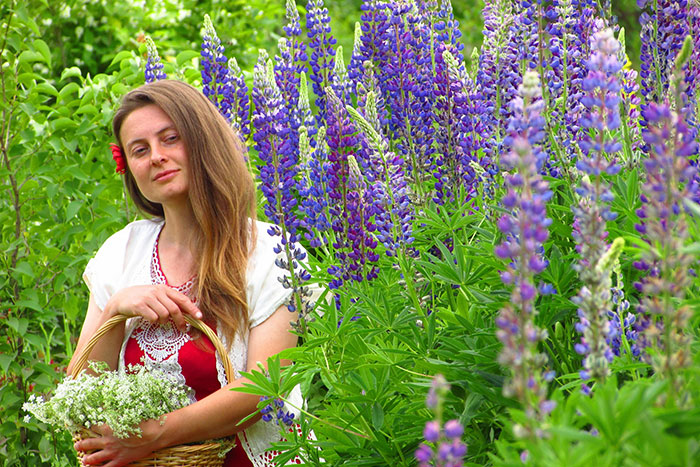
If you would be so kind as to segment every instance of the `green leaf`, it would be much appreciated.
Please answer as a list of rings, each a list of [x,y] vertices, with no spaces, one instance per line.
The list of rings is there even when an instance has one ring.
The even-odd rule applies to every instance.
[[[30,263],[25,261],[21,261],[23,262],[18,263],[14,270],[17,275],[14,277],[19,277],[18,275],[24,275],[34,279],[35,275]]]
[[[52,126],[55,132],[61,130],[68,128],[73,128],[77,126],[76,122],[69,118],[64,117],[60,117],[52,121]]]
[[[187,51],[180,52],[176,57],[176,62],[178,66],[179,67],[180,67],[185,63],[190,61],[195,57],[199,57],[200,54],[198,52],[191,50],[185,50]]]
[[[47,82],[46,82],[36,85],[33,89],[37,91],[45,94],[49,94],[53,96],[58,96],[58,91],[56,90],[54,86]]]
[[[9,317],[6,321],[9,326],[19,335],[22,336],[26,332],[28,325],[28,320],[25,318]]]
[[[60,100],[65,100],[68,95],[78,92],[80,88],[77,83],[72,82],[67,84],[59,91],[58,98]]]
[[[114,65],[124,60],[132,57],[133,56],[131,51],[127,50],[117,53],[110,63],[107,70],[109,71],[110,68]]]
[[[1,368],[3,373],[7,373],[8,369],[10,365],[14,360],[16,356],[16,352],[15,352],[11,354],[3,354],[5,353],[0,354],[0,370]]]
[[[79,212],[82,207],[84,203],[82,200],[77,200],[69,203],[68,207],[66,209],[66,221],[70,220]]]
[[[375,402],[372,407],[372,421],[373,425],[376,430],[380,430],[384,423],[384,412],[381,405],[377,402]]]
[[[700,408],[696,408],[690,410],[676,411],[659,415],[658,418],[667,424],[665,431],[675,436],[682,438],[695,438],[700,436]]]
[[[19,65],[28,64],[34,62],[40,61],[44,61],[44,57],[39,53],[34,51],[28,50],[24,50],[20,55],[18,59]]]
[[[46,64],[51,68],[51,53],[49,48],[47,44],[43,40],[39,39],[35,39],[32,44],[35,49],[42,55]]]
[[[71,67],[63,70],[61,74],[59,81],[62,81],[69,78],[74,77],[82,77],[80,68],[76,67]]]

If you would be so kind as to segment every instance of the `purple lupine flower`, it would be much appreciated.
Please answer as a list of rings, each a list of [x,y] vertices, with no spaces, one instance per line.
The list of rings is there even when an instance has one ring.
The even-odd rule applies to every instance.
[[[389,128],[391,133],[398,134],[404,136],[408,130],[406,126],[406,113],[408,109],[409,96],[414,83],[413,77],[417,75],[412,47],[409,44],[412,26],[417,20],[412,16],[413,22],[408,26],[406,17],[411,8],[409,4],[392,3],[390,7],[389,28],[389,49],[390,59],[384,66],[382,71],[386,77],[384,84],[385,98],[390,110]]]
[[[637,344],[637,333],[634,328],[636,320],[636,315],[630,311],[630,303],[625,297],[623,277],[619,261],[615,265],[613,269],[616,279],[614,286],[611,289],[611,297],[613,309],[608,312],[610,330],[608,338],[608,344],[615,356],[619,356],[628,351],[622,345],[623,335],[627,342],[632,356],[638,358],[640,354],[640,350]]]
[[[316,104],[318,108],[317,121],[318,126],[325,124],[327,102],[326,89],[332,84],[331,77],[335,54],[336,39],[332,36],[328,11],[324,6],[323,0],[308,0],[306,17],[307,33],[309,40],[308,48],[312,50],[309,59],[309,66],[311,70],[309,77],[312,83],[312,89],[317,97]]]
[[[437,40],[445,45],[445,49],[449,51],[454,58],[460,63],[464,61],[462,53],[464,46],[460,41],[462,34],[459,28],[459,23],[454,17],[451,0],[441,0],[439,8],[436,15],[436,20],[433,26],[435,31]]]
[[[470,114],[468,80],[466,73],[441,43],[436,54],[436,66],[433,95],[434,101],[432,114],[435,126],[434,140],[436,144],[435,159],[431,170],[435,179],[435,203],[442,204],[451,201],[461,185],[464,188],[468,199],[476,195],[479,180],[472,164],[481,162],[475,158],[475,151],[478,138],[470,137],[473,120]]]
[[[203,34],[203,41],[201,47],[201,69],[202,83],[203,87],[202,91],[217,108],[222,115],[231,122],[231,110],[232,102],[236,100],[235,90],[232,85],[228,67],[228,61],[224,53],[224,48],[220,40],[217,35],[209,16],[205,14]]]
[[[563,115],[563,131],[561,135],[565,151],[569,158],[575,158],[577,154],[577,143],[582,138],[583,130],[580,125],[581,119],[586,110],[581,101],[584,95],[582,84],[587,72],[585,61],[590,55],[590,39],[595,31],[595,23],[594,8],[585,2],[581,2],[572,12],[573,20],[569,25],[572,29],[568,30],[571,41],[567,46],[567,74],[568,88],[565,97],[562,101]]]
[[[695,192],[695,169],[690,163],[688,157],[697,151],[697,144],[682,114],[671,109],[668,104],[650,103],[642,113],[648,125],[642,134],[649,149],[649,158],[644,163],[647,174],[643,189],[643,204],[639,213],[643,223],[637,227],[644,239],[653,247],[643,251],[642,260],[652,271],[644,280],[641,286],[642,297],[638,311],[643,312],[635,330],[644,331],[640,338],[643,345],[654,345],[660,348],[651,362],[655,371],[671,382],[671,391],[678,391],[680,383],[676,370],[691,365],[690,340],[687,327],[692,312],[688,306],[677,306],[683,301],[692,282],[689,268],[694,259],[692,255],[683,250],[689,238],[684,202]]]
[[[437,374],[433,379],[426,398],[426,407],[436,412],[440,412],[439,406],[446,393],[450,390],[450,386],[442,374]]]
[[[300,77],[289,39],[280,38],[278,42],[279,55],[275,56],[274,74],[276,83],[284,97],[283,112],[280,128],[282,132],[279,136],[287,140],[284,149],[288,154],[291,166],[299,163],[299,128],[302,124],[302,116],[299,112]],[[303,191],[303,187],[298,185],[297,190]]]
[[[421,443],[415,453],[415,457],[420,466],[454,467],[463,465],[463,459],[467,452],[467,446],[460,440],[465,429],[457,419],[449,420],[441,429],[442,403],[445,395],[450,387],[441,375],[436,375],[432,382],[426,402],[427,407],[435,413],[435,419],[426,422],[423,432],[424,443]]]
[[[297,104],[301,82],[301,76],[306,68],[305,63],[308,59],[306,52],[306,44],[300,39],[301,33],[300,18],[294,0],[286,0],[286,16],[288,23],[283,28],[287,36],[288,41],[279,41],[280,56],[276,58],[276,79],[286,98],[286,105],[289,114],[293,116],[292,132],[295,142],[298,138],[297,133],[300,125],[308,125],[307,116]],[[310,135],[315,134],[315,127],[306,126]]]
[[[420,17],[412,12],[408,4],[404,5],[395,4],[390,7],[391,13],[389,24],[389,49],[391,58],[385,65],[383,69],[385,101],[390,111],[389,127],[387,131],[395,142],[397,153],[401,154],[406,164],[405,169],[407,174],[417,186],[422,182],[421,175],[427,172],[432,160],[434,128],[432,126],[432,66],[429,28],[420,22]]]
[[[283,400],[279,398],[275,398],[264,407],[260,409],[263,421],[268,422],[275,421],[275,424],[280,425],[290,426],[294,423],[295,414],[291,412],[283,410],[285,406],[285,404]],[[265,396],[261,396],[259,401],[264,402],[269,400],[269,397]]]
[[[299,168],[294,152],[289,148],[290,142],[288,135],[289,121],[281,93],[274,76],[274,68],[265,51],[261,49],[259,59],[254,69],[253,98],[254,108],[252,124],[255,129],[253,137],[260,161],[259,170],[260,187],[266,201],[264,208],[265,215],[274,225],[267,231],[272,237],[280,236],[279,242],[274,248],[274,253],[283,255],[276,260],[275,264],[287,273],[280,280],[284,287],[292,290],[289,301],[285,304],[290,312],[299,312],[298,318],[293,325],[304,334],[313,304],[307,299],[311,294],[310,290],[302,284],[310,279],[310,274],[299,266],[299,261],[305,260],[306,254],[299,246],[300,236],[299,229],[301,222],[297,215],[297,175]]]
[[[663,103],[669,84],[669,79],[674,59],[681,48],[685,36],[689,33],[687,17],[687,0],[660,0],[652,2],[645,0],[638,0],[638,6],[644,10],[640,16],[642,42],[641,43],[641,88],[645,103],[642,108],[652,102]]]
[[[302,209],[305,214],[302,220],[302,224],[306,230],[305,236],[311,247],[317,247],[329,243],[326,234],[331,229],[329,208],[328,187],[330,176],[330,164],[328,160],[328,151],[325,139],[326,130],[323,126],[317,131],[318,141],[316,147],[312,149],[308,141],[306,127],[302,126],[300,130],[300,153],[302,168],[306,181],[304,185],[307,189],[301,194]]]
[[[365,147],[343,104],[329,87],[326,91],[328,98],[328,116],[327,140],[329,148],[328,158],[330,165],[328,184],[329,210],[335,254],[337,263],[329,268],[328,272],[336,278],[329,283],[330,288],[337,289],[350,280],[359,281],[375,279],[377,272],[376,263],[380,256],[374,251],[378,244],[372,232],[375,228],[372,220],[374,213],[371,201],[377,198],[374,185],[368,185],[362,172],[369,165]],[[352,165],[358,168],[350,170],[351,160],[355,161]]]
[[[348,74],[348,71],[344,63],[342,46],[338,46],[335,56],[335,61],[331,77],[331,86],[337,96],[346,104],[350,104],[352,101],[353,86]]]
[[[365,59],[362,54],[361,47],[362,30],[360,22],[356,22],[355,25],[353,46],[350,63],[347,70],[351,88],[351,93],[356,96],[357,92],[357,85],[362,82],[363,70],[363,63]]]
[[[333,246],[337,248],[343,246],[347,249],[342,253],[344,261],[337,276],[345,282],[350,279],[356,282],[374,279],[377,274],[377,268],[375,264],[379,258],[378,254],[374,251],[377,246],[377,241],[372,233],[373,225],[371,219],[373,212],[369,203],[374,197],[372,185],[368,185],[354,156],[347,155],[348,174],[346,192],[346,204],[343,213],[346,220],[344,235],[345,245],[338,242]]]
[[[620,63],[624,64],[623,68],[620,73],[621,95],[620,109],[621,127],[625,143],[622,148],[629,152],[625,155],[626,165],[629,167],[636,167],[642,146],[640,124],[641,113],[639,108],[641,101],[639,93],[638,75],[637,71],[633,68],[625,51],[624,36],[624,29],[621,29],[619,36],[620,44],[620,53],[619,55]]]
[[[510,112],[510,102],[517,93],[517,89],[521,79],[517,62],[517,42],[512,40],[513,33],[512,28],[514,17],[510,0],[501,0],[493,3],[487,2],[482,12],[484,20],[484,39],[478,66],[477,81],[478,92],[483,96],[483,101],[486,105],[486,118],[487,133],[492,135],[494,147],[498,147],[504,137]]]
[[[611,306],[611,270],[599,267],[601,260],[608,250],[606,221],[614,219],[616,215],[609,209],[613,196],[608,183],[604,181],[603,174],[613,175],[619,171],[619,166],[614,162],[621,146],[614,138],[609,138],[605,135],[617,130],[620,124],[619,109],[619,93],[621,88],[618,77],[622,65],[619,61],[620,44],[614,37],[611,28],[601,28],[591,39],[591,55],[587,63],[589,71],[582,83],[584,93],[581,102],[587,110],[580,124],[588,131],[579,144],[583,153],[575,166],[589,177],[589,181],[583,181],[576,191],[580,197],[579,205],[574,208],[575,227],[572,233],[581,257],[576,269],[583,284],[578,294],[572,301],[578,305],[579,322],[575,328],[584,335],[576,348],[577,352],[585,356],[581,379],[592,378],[601,383],[609,374],[608,362],[612,360],[613,354],[608,344],[610,337],[610,327],[608,316]]]
[[[687,84],[688,106],[691,112],[688,123],[695,127],[696,135],[700,130],[700,34],[696,32],[700,30],[700,0],[689,0],[687,17],[690,32],[695,32],[692,36],[693,43],[691,56],[686,66],[685,75]]]
[[[373,92],[369,92],[363,110],[365,114],[370,116],[368,121],[361,113],[350,106],[346,107],[353,120],[363,132],[368,142],[369,159],[374,167],[372,179],[376,197],[371,200],[375,217],[375,236],[386,248],[386,255],[394,256],[401,252],[412,256],[416,253],[409,246],[413,241],[412,230],[413,212],[410,204],[407,185],[403,170],[403,161],[401,157],[388,151],[388,143],[384,137],[377,128],[377,110]],[[370,120],[376,123],[371,124]]]
[[[378,0],[363,0],[361,7],[362,12],[361,17],[361,31],[359,51],[362,57],[361,62],[363,69],[365,62],[369,62],[382,74],[376,77],[382,91],[384,81],[387,77],[382,72],[389,61],[390,54],[389,48],[390,33],[388,19],[390,2]]]
[[[501,364],[511,368],[513,376],[504,384],[504,395],[514,397],[522,403],[528,417],[536,424],[545,415],[540,408],[540,403],[546,399],[546,383],[542,375],[546,362],[546,357],[537,351],[537,343],[546,337],[546,331],[539,330],[534,323],[535,310],[534,305],[537,295],[534,276],[542,272],[548,264],[541,254],[543,244],[548,238],[548,227],[551,222],[546,216],[546,203],[552,195],[547,183],[540,176],[534,151],[528,139],[528,128],[518,125],[519,131],[511,136],[510,151],[502,157],[502,166],[511,172],[505,177],[509,189],[502,201],[503,205],[509,212],[498,221],[498,226],[505,236],[505,241],[494,249],[496,256],[511,261],[501,277],[504,283],[513,286],[510,303],[502,308],[496,320],[497,336],[504,346],[499,358]],[[514,114],[522,122],[537,122],[541,95],[538,77],[535,72],[526,72],[520,90],[521,105],[514,105]],[[520,431],[535,435],[536,427],[521,427]]]
[[[231,123],[239,132],[242,140],[247,140],[250,134],[250,109],[248,93],[248,87],[244,79],[243,74],[235,58],[231,58],[228,63],[228,69],[231,80],[231,84],[235,90],[231,104]]]
[[[163,66],[155,44],[151,37],[147,35],[146,39],[147,55],[147,61],[145,69],[145,82],[148,83],[168,78],[163,70]]]
[[[529,70],[538,70],[540,59],[539,55],[540,49],[539,38],[541,37],[540,24],[540,19],[543,13],[540,11],[541,3],[537,1],[531,2],[527,0],[519,1],[514,19],[514,32],[516,36],[517,52],[517,56],[519,63],[523,64],[525,68],[520,71],[523,72]],[[543,87],[543,94],[545,94],[546,87]]]

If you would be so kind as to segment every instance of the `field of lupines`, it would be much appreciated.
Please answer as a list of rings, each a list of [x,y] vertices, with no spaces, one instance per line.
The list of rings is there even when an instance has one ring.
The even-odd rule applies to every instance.
[[[205,18],[198,73],[160,60],[154,42],[148,39],[145,81],[177,77],[199,85],[248,144],[247,160],[260,186],[260,217],[277,225],[266,234],[278,237],[280,280],[294,292],[288,308],[299,312],[300,345],[284,354],[295,362],[285,370],[273,361],[267,374],[250,373],[266,419],[285,430],[290,416],[264,407],[300,382],[308,401],[299,420],[305,432],[279,445],[281,463],[298,455],[311,465],[553,465],[696,466],[700,457],[700,377],[697,255],[700,251],[700,177],[696,170],[700,124],[700,4],[695,0],[640,0],[642,31],[641,70],[631,68],[623,33],[606,2],[555,0],[551,2],[486,1],[482,47],[466,58],[449,1],[364,1],[351,54],[335,42],[323,0],[309,0],[301,17],[294,2],[288,2],[285,32],[275,51],[261,50],[254,70],[241,70],[234,57],[227,57],[210,18]]]

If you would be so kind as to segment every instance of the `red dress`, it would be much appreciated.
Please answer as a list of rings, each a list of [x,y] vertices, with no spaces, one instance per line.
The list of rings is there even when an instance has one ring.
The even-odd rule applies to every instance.
[[[124,355],[124,365],[151,364],[163,370],[174,379],[185,384],[193,390],[190,396],[192,402],[199,400],[222,388],[218,376],[214,346],[206,336],[196,331],[181,332],[171,323],[164,325],[152,324],[142,320],[130,335],[126,344]],[[236,447],[229,452],[223,466],[230,467],[236,466],[247,467],[253,465],[237,439]],[[156,239],[151,260],[151,279],[153,284],[163,284],[170,285],[162,272],[158,255],[158,242]],[[193,279],[178,287],[173,287],[189,296],[195,279]]]

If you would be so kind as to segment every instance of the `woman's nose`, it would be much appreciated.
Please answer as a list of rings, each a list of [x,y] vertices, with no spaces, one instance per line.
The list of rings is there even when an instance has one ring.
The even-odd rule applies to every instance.
[[[167,160],[167,156],[165,152],[162,148],[155,146],[154,146],[151,152],[151,163],[155,165],[157,165],[161,164],[165,161]]]

